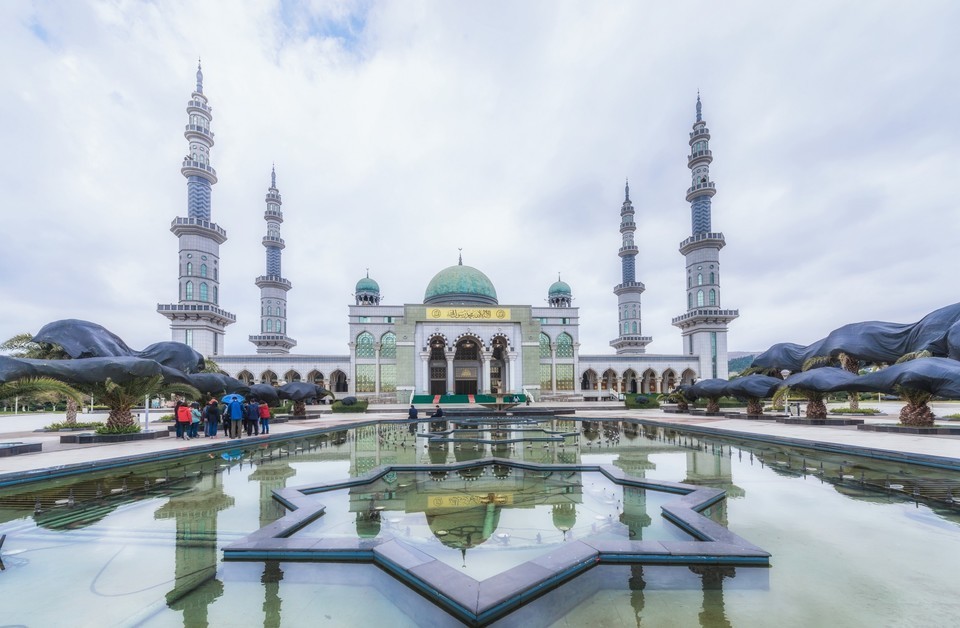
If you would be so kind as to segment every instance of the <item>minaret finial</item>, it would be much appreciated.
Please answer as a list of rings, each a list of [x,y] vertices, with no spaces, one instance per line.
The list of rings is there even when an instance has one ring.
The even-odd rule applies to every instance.
[[[458,265],[461,265],[462,267],[462,247],[461,247],[457,249],[460,252],[459,255]]]
[[[629,201],[630,200],[629,195],[629,181],[627,177],[625,187],[625,201]]]
[[[202,72],[201,61],[198,56],[198,67],[196,75],[196,82],[197,80],[196,89],[196,93],[203,93],[203,77]]]
[[[699,88],[697,92],[696,111],[696,121],[701,123],[702,119],[702,109]]]
[[[369,278],[369,267],[367,267],[366,270],[366,278]]]
[[[271,179],[271,188],[276,188],[276,177],[275,168],[275,164],[276,163],[272,164]]]

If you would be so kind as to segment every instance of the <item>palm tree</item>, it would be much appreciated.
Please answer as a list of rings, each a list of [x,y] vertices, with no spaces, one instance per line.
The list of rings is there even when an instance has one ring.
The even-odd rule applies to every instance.
[[[806,416],[811,419],[826,419],[828,414],[826,405],[824,401],[826,393],[798,387],[783,387],[774,394],[773,401],[774,406],[786,403],[792,393],[796,393],[807,400]]]
[[[662,393],[657,396],[658,403],[672,403],[676,404],[678,412],[683,412],[685,413],[689,411],[689,406],[687,400],[680,389],[676,389],[668,393]]]
[[[82,393],[69,385],[56,379],[43,377],[28,378],[0,384],[0,399],[20,395],[25,395],[39,393],[54,392],[64,396],[75,403],[82,402],[83,397]]]
[[[20,333],[0,344],[0,350],[11,352],[12,357],[32,359],[55,360],[70,359],[70,357],[61,346],[53,343],[42,343],[33,341],[33,334],[27,333]],[[78,408],[84,399],[67,395],[65,423],[70,424],[76,424]]]
[[[130,410],[142,402],[145,397],[150,396],[177,394],[190,399],[198,399],[202,396],[199,390],[186,384],[165,382],[162,375],[135,378],[120,384],[113,381],[109,378],[102,382],[77,386],[81,391],[95,397],[108,407],[109,411],[106,427],[112,431],[131,431],[137,425]]]

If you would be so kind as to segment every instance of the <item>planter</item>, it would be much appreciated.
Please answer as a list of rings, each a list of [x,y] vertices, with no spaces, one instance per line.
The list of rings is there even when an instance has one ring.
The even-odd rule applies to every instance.
[[[43,445],[39,443],[8,442],[6,443],[0,443],[0,457],[5,457],[17,455],[25,453],[33,453],[41,451]]]
[[[830,426],[843,426],[860,425],[864,424],[864,419],[858,419],[834,418],[820,419],[800,418],[795,417],[791,418],[778,418],[776,422],[793,425],[807,425]]]
[[[169,431],[147,431],[127,434],[106,434],[102,435],[91,432],[62,435],[60,439],[61,444],[81,444],[104,443],[113,443],[156,439],[169,437]]]
[[[895,424],[866,424],[862,425],[858,425],[858,430],[866,431],[899,433],[929,435],[960,435],[960,427],[949,427],[937,425],[930,427],[925,427],[903,426]]]

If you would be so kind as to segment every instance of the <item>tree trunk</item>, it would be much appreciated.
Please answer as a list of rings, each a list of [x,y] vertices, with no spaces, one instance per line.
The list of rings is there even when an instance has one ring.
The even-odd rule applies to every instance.
[[[858,360],[851,357],[846,354],[842,353],[840,355],[840,364],[843,369],[853,374],[859,374],[859,368],[860,364]],[[859,410],[859,393],[853,392],[848,392],[848,400],[850,409],[855,410]]]
[[[677,401],[677,411],[685,413],[689,412],[689,403],[684,399],[680,399],[682,400]]]
[[[827,408],[822,398],[810,399],[807,404],[806,411],[806,416],[811,419],[827,419]]]
[[[65,422],[70,425],[76,424],[78,409],[77,402],[71,398],[68,398],[66,402],[66,413]]]
[[[108,417],[106,426],[111,429],[119,429],[128,428],[134,426],[135,424],[130,408],[111,408]]]
[[[909,402],[900,410],[900,423],[905,426],[918,427],[932,427],[934,424],[935,415],[929,407],[926,402],[918,403]]]
[[[706,410],[707,413],[719,413],[720,411],[719,400],[715,398],[710,398],[707,403]]]
[[[295,401],[293,406],[292,413],[295,416],[306,416],[306,405],[305,401]]]
[[[763,404],[761,400],[756,398],[749,398],[746,411],[747,415],[752,416],[758,416],[763,414]]]

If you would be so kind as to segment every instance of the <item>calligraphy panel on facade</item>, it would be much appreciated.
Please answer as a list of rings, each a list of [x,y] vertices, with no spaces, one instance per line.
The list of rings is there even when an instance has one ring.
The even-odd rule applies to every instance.
[[[426,318],[429,320],[453,320],[498,321],[511,320],[511,312],[509,308],[462,308],[440,307],[434,307],[426,309]]]

